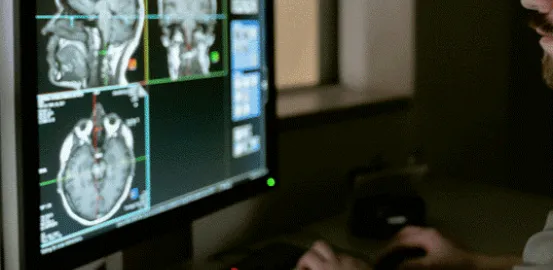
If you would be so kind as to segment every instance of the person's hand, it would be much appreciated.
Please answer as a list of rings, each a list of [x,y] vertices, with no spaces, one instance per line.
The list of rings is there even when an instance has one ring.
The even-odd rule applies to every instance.
[[[299,260],[295,269],[302,270],[370,270],[370,267],[363,261],[345,254],[335,254],[331,247],[321,241],[317,241]]]
[[[383,251],[381,256],[385,255],[389,252],[397,248],[404,247],[419,247],[425,249],[427,254],[425,257],[412,259],[403,263],[399,268],[404,270],[413,269],[473,269],[473,263],[475,255],[456,246],[449,240],[443,237],[439,232],[434,229],[429,229],[417,227],[406,227],[398,233],[392,241]]]

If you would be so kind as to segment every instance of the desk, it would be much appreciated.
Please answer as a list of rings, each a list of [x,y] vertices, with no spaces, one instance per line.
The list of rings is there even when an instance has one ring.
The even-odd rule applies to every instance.
[[[456,179],[428,179],[414,183],[416,189],[427,203],[428,217],[428,223],[439,230],[447,237],[471,250],[492,255],[521,254],[527,239],[535,233],[542,230],[549,210],[553,208],[553,198],[520,192],[513,190],[475,182],[469,182]],[[239,249],[246,248],[254,249],[274,241],[285,242],[307,247],[315,240],[324,239],[341,249],[355,251],[356,255],[368,258],[374,258],[381,248],[385,246],[386,242],[367,239],[361,239],[351,236],[346,225],[348,214],[346,210],[342,214],[299,228],[296,232],[288,233],[250,245],[236,249],[232,252],[224,253],[218,259],[221,263],[211,265],[215,270],[215,265],[227,265],[245,255]],[[195,268],[189,265],[184,269],[211,269],[205,265]]]

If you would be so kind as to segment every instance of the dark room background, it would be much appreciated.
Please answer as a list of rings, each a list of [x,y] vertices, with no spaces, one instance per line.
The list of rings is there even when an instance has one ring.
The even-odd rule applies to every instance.
[[[553,196],[552,121],[552,90],[548,89],[541,80],[541,64],[542,50],[538,42],[539,37],[528,25],[529,13],[521,6],[520,1],[482,1],[476,0],[454,1],[417,1],[416,22],[416,87],[414,117],[416,136],[425,149],[428,162],[435,172],[512,187],[522,190]]]

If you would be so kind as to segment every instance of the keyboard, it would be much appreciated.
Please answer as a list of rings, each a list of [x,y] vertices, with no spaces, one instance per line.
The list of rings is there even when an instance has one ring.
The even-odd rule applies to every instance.
[[[220,270],[232,270],[236,269],[241,270],[293,270],[299,260],[307,250],[306,248],[284,243],[273,243],[255,251],[244,259],[234,264]]]

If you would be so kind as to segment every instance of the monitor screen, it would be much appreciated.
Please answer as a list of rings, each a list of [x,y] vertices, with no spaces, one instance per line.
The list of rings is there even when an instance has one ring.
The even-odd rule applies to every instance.
[[[36,0],[37,80],[36,95],[38,114],[40,213],[40,254],[49,254],[136,222],[232,188],[240,183],[268,177],[267,155],[266,104],[268,97],[268,77],[265,10],[265,0]]]

